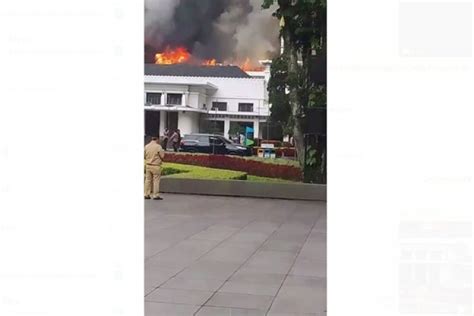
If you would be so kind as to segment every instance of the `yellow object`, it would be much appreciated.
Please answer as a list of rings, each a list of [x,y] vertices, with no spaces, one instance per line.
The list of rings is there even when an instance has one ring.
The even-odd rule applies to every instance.
[[[159,190],[161,174],[161,167],[165,154],[163,149],[160,144],[156,141],[152,141],[145,146],[144,154],[145,164],[145,191],[144,193],[145,197],[150,197],[153,193],[153,198],[159,197]]]
[[[161,145],[159,144],[155,141],[151,141],[150,143],[145,146],[144,156],[145,160],[145,163],[151,165],[161,165],[164,158],[165,153]]]
[[[285,21],[284,17],[281,17],[280,22],[280,26],[282,29],[285,25]]]
[[[147,197],[152,197],[154,198],[159,197],[159,192],[161,173],[161,167],[159,166],[148,165],[146,166],[145,183],[145,189],[144,196]]]

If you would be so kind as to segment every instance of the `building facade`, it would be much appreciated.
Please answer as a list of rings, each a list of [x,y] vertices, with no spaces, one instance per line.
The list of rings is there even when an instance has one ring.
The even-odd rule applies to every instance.
[[[261,125],[267,121],[269,114],[268,94],[266,89],[269,76],[269,65],[264,71],[247,73],[236,66],[198,66],[181,64],[177,65],[162,65],[146,64],[145,69],[145,93],[144,97],[145,111],[145,137],[158,134],[162,136],[166,128],[171,130],[179,129],[182,135],[193,133],[217,133],[229,138],[245,128],[250,126],[254,131],[253,138],[261,138],[262,132]]]

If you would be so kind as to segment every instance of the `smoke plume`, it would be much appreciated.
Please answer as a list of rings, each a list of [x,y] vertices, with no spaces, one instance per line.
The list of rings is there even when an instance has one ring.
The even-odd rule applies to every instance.
[[[163,51],[167,46],[172,47],[185,46],[196,58],[207,59],[216,58],[219,62],[230,61],[238,62],[249,58],[253,61],[264,58],[270,58],[279,51],[279,31],[278,22],[272,15],[274,8],[265,10],[261,8],[262,0],[145,0],[145,54],[146,62],[154,62],[154,54],[159,51]]]

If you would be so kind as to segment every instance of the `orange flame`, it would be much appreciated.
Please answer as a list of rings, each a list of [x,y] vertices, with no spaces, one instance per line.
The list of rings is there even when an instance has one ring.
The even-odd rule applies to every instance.
[[[172,64],[185,63],[190,60],[191,54],[183,47],[177,47],[176,49],[172,49],[168,47],[167,47],[164,52],[155,54],[155,63],[158,64]]]
[[[251,58],[246,58],[245,62],[241,64],[240,65],[239,67],[244,71],[262,71],[266,68],[259,66],[255,66],[250,59]]]
[[[224,64],[217,63],[216,59],[212,59],[200,61],[192,57],[188,50],[184,47],[178,47],[174,49],[167,47],[164,52],[158,53],[155,56],[155,64],[178,64],[185,63],[200,64],[206,66],[236,65],[234,62],[229,61],[222,63]],[[243,71],[262,71],[266,68],[261,66],[256,66],[256,63],[249,58],[245,58],[247,59],[242,63],[236,63]]]
[[[209,59],[211,60],[206,60],[202,62],[202,65],[209,66],[216,66],[216,59]]]

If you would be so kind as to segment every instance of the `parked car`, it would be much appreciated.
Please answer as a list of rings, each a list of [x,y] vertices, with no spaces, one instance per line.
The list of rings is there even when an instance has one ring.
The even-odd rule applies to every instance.
[[[220,135],[210,134],[191,134],[183,136],[180,146],[180,151],[185,152],[201,153],[216,154],[228,155],[251,156],[252,154],[251,148],[235,143],[228,139]]]

